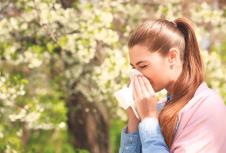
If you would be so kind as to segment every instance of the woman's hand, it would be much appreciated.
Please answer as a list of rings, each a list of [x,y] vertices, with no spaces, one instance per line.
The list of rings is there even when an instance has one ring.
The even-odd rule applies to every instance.
[[[127,109],[128,121],[128,125],[127,132],[130,133],[136,132],[138,129],[138,125],[140,121],[136,116],[132,108],[133,107],[128,107]],[[129,82],[127,86],[129,87],[132,82],[132,80],[129,80]]]
[[[136,132],[138,129],[138,125],[140,121],[136,116],[133,111],[131,107],[130,106],[127,110],[128,118],[128,125],[127,132],[130,133]]]
[[[134,98],[137,108],[138,113],[140,116],[141,120],[142,120],[147,117],[157,117],[157,99],[154,94],[154,91],[149,81],[144,76],[140,75],[136,76],[134,76],[133,79],[132,84],[133,82],[133,94]]]

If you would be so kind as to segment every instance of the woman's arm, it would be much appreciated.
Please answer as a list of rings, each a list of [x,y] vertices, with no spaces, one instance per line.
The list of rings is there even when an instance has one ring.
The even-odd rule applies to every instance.
[[[141,153],[141,144],[138,131],[131,133],[129,133],[125,130],[127,130],[126,128],[124,129],[123,130],[121,134],[121,141],[120,146],[119,153]]]
[[[169,149],[164,140],[164,138],[161,132],[158,120],[154,117],[149,117],[144,119],[143,119],[139,125],[139,134],[142,146],[142,153],[169,153]]]
[[[136,131],[132,131],[132,132],[127,131],[128,127],[127,129],[123,129],[121,136],[121,138],[120,153],[165,153],[169,153],[169,151],[168,147],[165,142],[161,132],[159,124],[157,119],[152,117],[148,117],[150,118],[146,118],[140,122],[138,128],[140,130]]]
[[[135,115],[131,107],[130,106],[127,110],[128,118],[128,124],[127,128],[123,129],[121,135],[120,151],[118,152],[123,153],[140,153],[141,151],[141,145],[139,136],[138,127],[139,122],[140,122]]]
[[[157,153],[169,153],[168,147],[167,146],[162,135],[158,121],[156,118],[150,117],[145,119],[141,122],[138,120],[133,112],[132,108],[131,107],[127,109],[128,118],[129,116],[128,124],[127,128],[123,129],[121,134],[120,153],[148,153],[152,152]],[[163,107],[162,102],[158,104],[159,112],[162,106]]]
[[[159,124],[157,118],[157,100],[153,95],[152,97],[152,93],[149,94],[148,92],[153,92],[153,90],[150,84],[147,80],[143,80],[146,78],[140,78],[135,77],[133,80],[134,90],[133,92],[136,103],[137,108],[142,121],[140,123],[139,121],[136,117],[131,108],[127,109],[129,119],[128,126],[128,128],[123,130],[121,136],[121,138],[120,153],[148,153],[152,152],[157,153],[169,153],[169,150],[165,142],[161,132]]]
[[[137,109],[141,119],[141,123],[139,125],[139,133],[141,141],[142,149],[142,153],[148,153],[152,152],[157,153],[169,153],[169,149],[164,140],[164,138],[161,132],[158,120],[158,109],[157,111],[158,106],[157,97],[156,99],[154,91],[149,81],[143,76],[137,76],[133,78],[133,90],[134,98],[136,103]]]

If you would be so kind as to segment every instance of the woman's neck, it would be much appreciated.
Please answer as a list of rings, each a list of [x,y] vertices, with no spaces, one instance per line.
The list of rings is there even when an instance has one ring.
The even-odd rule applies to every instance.
[[[171,76],[172,76],[170,80],[169,81],[168,85],[167,85],[166,89],[168,93],[168,95],[171,95],[172,97],[174,90],[174,86],[180,75],[182,71],[182,65],[179,65],[173,69]]]

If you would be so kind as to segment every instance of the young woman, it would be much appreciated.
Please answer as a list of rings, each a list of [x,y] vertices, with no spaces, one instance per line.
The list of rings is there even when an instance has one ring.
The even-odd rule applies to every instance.
[[[134,76],[131,81],[133,84],[133,95],[140,118],[139,120],[134,114],[131,108],[127,109],[128,115],[128,123],[127,128],[123,129],[121,137],[120,153],[211,153],[226,153],[226,108],[223,101],[214,91],[210,89],[204,81],[204,70],[199,48],[191,22],[185,18],[180,18],[172,22],[162,19],[154,20],[145,22],[132,32],[128,43],[129,51],[129,56],[131,64],[135,69],[142,73],[142,75]],[[162,102],[158,102],[152,91],[157,92],[165,88],[168,92],[167,100]]]

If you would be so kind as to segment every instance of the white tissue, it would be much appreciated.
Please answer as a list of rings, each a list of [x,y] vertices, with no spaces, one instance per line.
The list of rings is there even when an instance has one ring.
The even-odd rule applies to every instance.
[[[133,76],[142,75],[142,73],[135,69],[131,69],[130,74],[130,80]]]
[[[131,106],[137,118],[140,118],[136,108],[135,102],[133,98],[132,89],[133,89],[132,84],[131,82],[129,86],[130,87],[126,87],[126,86],[119,90],[114,94],[119,104],[119,106],[126,110],[127,108]],[[138,75],[142,75],[142,73],[141,73],[135,69],[132,69],[130,72],[130,77],[132,80],[132,77]]]

